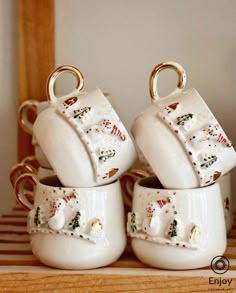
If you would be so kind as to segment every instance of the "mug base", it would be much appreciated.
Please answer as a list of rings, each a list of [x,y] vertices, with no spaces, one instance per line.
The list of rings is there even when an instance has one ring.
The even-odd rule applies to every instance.
[[[221,255],[225,252],[226,246],[226,241],[220,241],[217,245],[203,249],[204,248],[195,249],[191,249],[180,247],[176,247],[154,243],[144,240],[136,239],[132,239],[131,244],[133,251],[135,255],[140,261],[149,266],[161,269],[172,270],[188,270],[201,268],[212,265],[211,264],[212,259],[216,256]]]
[[[118,237],[119,241],[114,240],[112,243],[107,240],[101,239],[95,244],[82,239],[76,239],[70,236],[37,234],[31,234],[31,245],[32,251],[36,258],[42,263],[48,266],[60,269],[81,270],[93,269],[109,265],[114,262],[120,257],[124,250],[126,245],[126,239],[125,235]]]

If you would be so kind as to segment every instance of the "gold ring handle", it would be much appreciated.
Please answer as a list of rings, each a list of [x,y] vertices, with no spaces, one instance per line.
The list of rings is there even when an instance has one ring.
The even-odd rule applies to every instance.
[[[26,157],[20,162],[23,163],[24,163],[30,166],[36,170],[38,170],[40,166],[40,165],[35,155],[31,155]]]
[[[30,109],[31,110],[34,111],[37,116],[37,109],[39,102],[36,100],[28,100],[21,104],[21,105],[18,110],[18,119],[21,126],[24,131],[29,134],[32,135],[33,131],[33,126],[32,122],[30,122],[28,118]]]
[[[54,91],[55,87],[55,84],[56,80],[61,74],[66,73],[70,73],[74,75],[77,80],[77,82],[76,91],[78,92],[83,88],[84,84],[84,79],[82,73],[76,68],[72,66],[68,65],[64,65],[55,69],[49,76],[47,82],[46,90],[48,99],[51,103],[53,103],[57,102],[57,98]]]
[[[161,71],[165,69],[171,69],[175,70],[178,75],[178,80],[177,89],[171,93],[177,92],[175,91],[178,90],[183,90],[186,84],[186,75],[185,71],[182,66],[175,62],[170,61],[168,62],[161,63],[154,67],[154,68],[150,76],[149,82],[149,86],[150,94],[152,101],[155,102],[160,98],[158,94],[157,86],[157,82],[158,76]]]
[[[26,173],[30,173],[35,174],[37,173],[36,169],[32,166],[25,163],[20,163],[18,164],[14,165],[10,172],[10,174],[9,176],[12,187],[14,188],[15,184],[17,180],[20,176],[21,175]]]
[[[123,174],[120,179],[121,184],[123,192],[123,198],[125,206],[129,208],[129,210],[132,206],[133,189],[134,187],[135,182],[140,178],[144,178],[149,176],[149,175],[146,171],[138,169],[130,169],[130,170]]]
[[[18,202],[25,210],[29,211],[33,208],[33,204],[27,198],[24,191],[24,184],[27,182],[31,183],[33,186],[35,188],[37,184],[38,183],[37,178],[35,175],[26,173],[26,174],[21,175],[17,180],[14,187],[15,191],[15,194]]]

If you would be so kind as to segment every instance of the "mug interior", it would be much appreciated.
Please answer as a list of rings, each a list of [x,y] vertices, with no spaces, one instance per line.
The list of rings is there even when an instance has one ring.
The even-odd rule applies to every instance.
[[[153,189],[173,190],[179,190],[177,189],[170,189],[172,188],[167,189],[163,187],[163,186],[156,176],[151,176],[149,177],[148,177],[138,180],[138,185],[142,187]],[[209,188],[215,184],[217,182],[213,182],[213,183],[207,186],[191,188],[187,188],[189,191],[189,189],[193,190],[202,189],[204,188],[205,189]]]
[[[53,187],[64,187],[60,181],[57,176],[47,176],[49,177],[45,177],[42,179],[40,181],[41,184]]]
[[[52,176],[45,177],[39,180],[39,182],[43,185],[49,186],[52,187],[57,187],[69,188],[73,188],[75,187],[71,187],[69,186],[65,187],[61,182],[56,175]],[[101,187],[101,188],[105,186],[114,184],[119,180],[113,180],[115,181],[98,186],[95,187],[97,188]],[[87,187],[81,187],[84,188],[89,188]],[[93,188],[92,186],[91,188]]]
[[[143,187],[157,189],[162,189],[164,188],[160,182],[157,177],[153,176],[149,176],[151,177],[144,178],[139,180],[138,184]]]

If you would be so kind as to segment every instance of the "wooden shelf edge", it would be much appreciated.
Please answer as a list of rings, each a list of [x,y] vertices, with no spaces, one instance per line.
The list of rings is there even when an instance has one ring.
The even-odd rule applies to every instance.
[[[10,292],[23,292],[21,290],[33,292],[42,292],[46,289],[52,292],[61,292],[66,290],[66,292],[94,292],[98,291],[107,292],[130,292],[134,291],[145,292],[164,292],[206,292],[211,289],[217,288],[216,285],[209,284],[209,277],[192,277],[190,278],[185,276],[181,277],[157,276],[124,275],[96,274],[59,274],[37,273],[18,273],[8,273],[0,274],[0,292],[7,292],[7,290],[13,290]],[[230,290],[236,289],[235,282],[231,282]]]

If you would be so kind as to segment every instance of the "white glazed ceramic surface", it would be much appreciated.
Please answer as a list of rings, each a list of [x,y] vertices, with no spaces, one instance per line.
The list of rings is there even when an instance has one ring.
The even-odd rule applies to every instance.
[[[39,113],[47,108],[49,104],[48,101],[38,102],[40,101],[34,100],[28,100],[23,103],[22,104],[19,109],[19,120],[22,127],[26,132],[32,135],[32,145],[34,146],[35,154],[36,157],[40,165],[40,166],[51,169],[51,167],[46,157],[38,143],[33,133],[33,125],[31,121],[29,121],[28,114],[28,113],[32,108],[35,112],[37,116]]]
[[[46,178],[39,183],[34,175],[27,174],[21,176],[16,183],[16,195],[23,207],[30,210],[28,218],[28,232],[30,233],[32,250],[35,256],[43,263],[53,267],[65,269],[89,269],[109,265],[118,259],[125,248],[126,242],[126,238],[124,218],[124,211],[119,180],[108,185],[88,188],[65,188],[61,186],[57,177],[50,177]],[[23,186],[26,181],[30,181],[36,183],[34,204],[33,206],[24,198]]]
[[[134,188],[132,211],[128,216],[128,223],[127,225],[128,233],[132,238],[132,249],[139,260],[148,265],[159,268],[179,270],[199,268],[210,265],[211,261],[215,256],[223,254],[226,248],[226,233],[223,209],[219,183],[206,187],[191,189],[180,190],[174,189],[170,190],[160,189],[160,184],[154,176],[137,181]]]
[[[232,229],[233,221],[233,200],[231,186],[231,175],[232,174],[228,173],[227,174],[220,178],[219,182],[221,190],[222,199],[223,203],[224,211],[226,226],[226,230],[228,234]]]
[[[136,151],[133,143],[127,131],[112,107],[103,94],[99,89],[95,89],[88,92],[83,92],[67,99],[59,98],[51,102],[52,106],[40,113],[34,125],[34,132],[39,142],[51,165],[64,186],[78,186],[82,187],[103,185],[115,180],[132,165],[136,158]]]
[[[204,101],[195,89],[190,89],[184,92],[183,88],[174,91],[166,97],[160,98],[157,96],[153,101],[153,105],[147,109],[136,118],[131,131],[140,149],[156,175],[159,179],[165,188],[191,188],[209,185],[232,169],[236,166],[236,153],[230,141]]]

